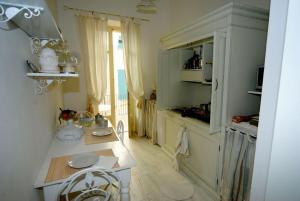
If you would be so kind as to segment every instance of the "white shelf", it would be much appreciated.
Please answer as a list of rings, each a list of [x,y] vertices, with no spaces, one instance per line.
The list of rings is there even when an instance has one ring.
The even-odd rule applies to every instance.
[[[77,73],[27,73],[26,75],[31,78],[36,79],[41,79],[54,80],[58,79],[59,80],[66,78],[74,78],[79,77],[79,74]]]
[[[249,94],[257,95],[261,95],[263,93],[259,91],[248,91]]]
[[[202,69],[183,69],[183,71],[202,71]]]
[[[181,80],[183,81],[190,82],[194,82],[201,83],[207,85],[211,85],[212,83],[213,82],[209,82],[205,81],[203,73],[203,70],[201,69],[185,69],[181,71]]]
[[[27,73],[26,76],[35,80],[37,84],[35,90],[35,94],[40,95],[41,95],[47,92],[47,89],[49,85],[55,81],[56,81],[59,83],[66,80],[67,79],[80,77],[78,73]]]

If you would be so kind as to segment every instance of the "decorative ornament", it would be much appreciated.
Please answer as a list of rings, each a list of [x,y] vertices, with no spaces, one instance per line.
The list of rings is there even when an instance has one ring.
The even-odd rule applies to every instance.
[[[157,13],[157,8],[153,1],[155,0],[141,0],[140,3],[137,4],[136,9],[137,7],[137,12],[147,14],[153,14]]]
[[[8,3],[0,2],[0,22],[7,22],[9,21],[17,15],[22,12],[24,13],[23,16],[27,19],[29,19],[36,16],[39,16],[44,9],[40,7],[28,6],[27,5]]]

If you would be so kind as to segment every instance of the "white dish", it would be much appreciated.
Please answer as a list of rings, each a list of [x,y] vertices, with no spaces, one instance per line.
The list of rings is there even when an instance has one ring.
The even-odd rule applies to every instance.
[[[109,127],[105,128],[99,128],[92,132],[92,135],[97,136],[104,136],[109,135],[113,133],[113,129],[112,127]]]
[[[59,141],[66,142],[70,142],[79,141],[81,138],[83,134],[83,130],[81,126],[78,126],[74,124],[69,124],[71,125],[62,126],[59,128],[56,136]]]
[[[94,153],[81,153],[83,154],[79,154],[72,156],[72,158],[68,161],[68,165],[73,168],[85,168],[93,165],[97,163],[99,159],[99,156]]]

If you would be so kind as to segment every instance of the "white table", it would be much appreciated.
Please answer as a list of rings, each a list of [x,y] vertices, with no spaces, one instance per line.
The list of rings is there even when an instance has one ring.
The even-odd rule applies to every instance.
[[[131,168],[135,166],[136,162],[127,149],[121,142],[120,140],[118,141],[103,143],[98,144],[86,145],[84,141],[84,135],[81,140],[77,142],[69,143],[64,143],[54,139],[48,152],[45,160],[40,169],[38,176],[34,185],[35,188],[42,188],[44,195],[44,201],[56,201],[57,196],[57,192],[59,185],[64,180],[59,180],[51,182],[46,183],[45,181],[52,158],[61,156],[77,154],[86,152],[97,151],[107,149],[112,149],[115,156],[119,158],[118,163],[119,167],[114,169],[119,176],[121,183],[121,201],[130,201],[129,191],[131,176]]]

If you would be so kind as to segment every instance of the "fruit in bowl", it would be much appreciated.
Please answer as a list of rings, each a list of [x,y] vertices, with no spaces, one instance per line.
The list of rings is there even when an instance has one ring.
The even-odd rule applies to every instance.
[[[74,122],[77,118],[77,113],[76,111],[67,109],[68,110],[62,110],[64,109],[60,108],[61,112],[59,117],[59,121],[61,124],[61,119],[65,121],[73,120]]]

